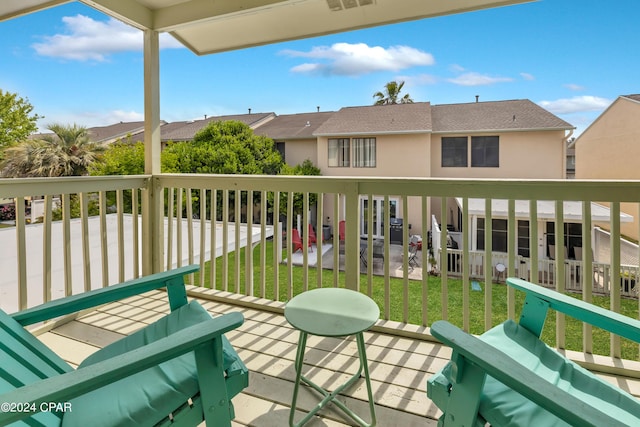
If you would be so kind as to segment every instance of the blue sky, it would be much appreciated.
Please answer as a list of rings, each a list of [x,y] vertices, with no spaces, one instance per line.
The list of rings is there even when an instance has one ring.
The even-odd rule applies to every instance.
[[[373,94],[391,80],[405,80],[404,91],[416,101],[429,101],[434,104],[474,102],[477,94],[481,100],[530,99],[577,127],[577,135],[620,95],[640,93],[640,56],[637,52],[640,29],[633,22],[640,14],[640,0],[618,0],[608,3],[597,0],[542,0],[537,2],[417,21],[199,57],[165,34],[161,39],[161,118],[167,121],[190,120],[207,116],[269,111],[279,114],[337,110],[342,107],[373,104]],[[50,123],[77,123],[88,127],[143,119],[142,34],[80,3],[72,3],[0,23],[0,88],[29,99],[38,114],[45,117],[38,123],[42,130]]]

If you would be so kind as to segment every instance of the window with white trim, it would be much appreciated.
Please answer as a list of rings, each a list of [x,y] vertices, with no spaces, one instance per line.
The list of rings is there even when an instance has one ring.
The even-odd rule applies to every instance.
[[[350,167],[350,140],[347,138],[333,138],[328,140],[328,167]]]
[[[353,145],[353,167],[376,167],[376,138],[352,138]]]

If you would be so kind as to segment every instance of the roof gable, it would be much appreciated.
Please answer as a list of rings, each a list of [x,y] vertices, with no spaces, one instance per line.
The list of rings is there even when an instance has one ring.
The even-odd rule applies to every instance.
[[[358,135],[418,133],[427,133],[432,130],[430,102],[422,102],[420,103],[398,104],[375,106],[345,107],[334,114],[313,133],[317,136],[340,135]]]
[[[572,125],[529,100],[509,100],[505,101],[479,102],[460,104],[433,105],[432,109],[433,125],[433,133],[443,133],[485,131],[536,130],[548,129],[565,130],[574,129]]]

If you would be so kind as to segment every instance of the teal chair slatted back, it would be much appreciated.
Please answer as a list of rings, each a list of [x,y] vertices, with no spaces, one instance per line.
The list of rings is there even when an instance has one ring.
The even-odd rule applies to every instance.
[[[72,371],[71,367],[56,354],[47,347],[39,340],[28,332],[10,316],[0,309],[0,394],[48,378]],[[36,415],[28,420],[29,424],[23,425],[40,425],[54,426],[60,424],[60,416],[54,413],[44,412]],[[14,402],[21,404],[25,402]]]

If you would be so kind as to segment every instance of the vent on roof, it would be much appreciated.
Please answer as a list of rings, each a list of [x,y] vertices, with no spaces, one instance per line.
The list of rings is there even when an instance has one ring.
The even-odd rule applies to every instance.
[[[327,3],[331,11],[339,11],[345,9],[349,9],[354,8],[360,6],[373,5],[375,0],[327,0]]]

